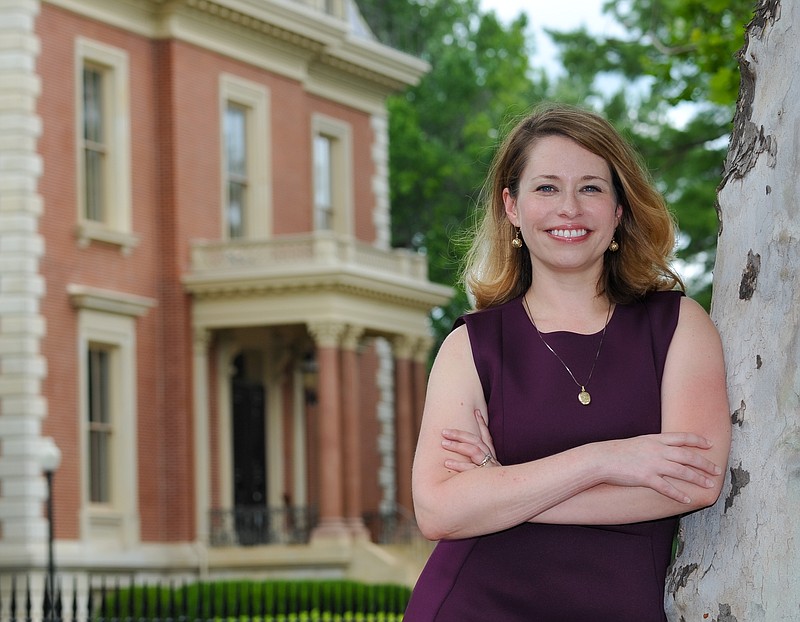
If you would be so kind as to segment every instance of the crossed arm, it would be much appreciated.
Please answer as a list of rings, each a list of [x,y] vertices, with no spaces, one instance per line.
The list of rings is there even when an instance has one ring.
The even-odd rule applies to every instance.
[[[688,512],[714,503],[721,490],[730,442],[730,427],[721,345],[714,325],[699,305],[687,298],[682,299],[679,323],[671,344],[662,381],[662,433],[589,444],[525,464],[502,466],[493,461],[478,467],[486,453],[495,454],[484,418],[487,411],[471,352],[466,327],[457,328],[444,343],[432,370],[412,478],[416,516],[421,530],[430,539],[464,538],[499,531],[527,521],[578,524],[615,524],[654,519]]]

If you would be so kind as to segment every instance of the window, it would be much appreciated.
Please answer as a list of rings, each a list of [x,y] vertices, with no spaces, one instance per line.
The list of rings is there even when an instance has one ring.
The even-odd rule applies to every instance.
[[[271,209],[269,187],[269,138],[268,131],[269,105],[268,92],[264,86],[225,73],[220,81],[222,133],[222,206],[223,238],[232,239],[268,237],[271,231]]]
[[[107,198],[104,191],[104,183],[107,176],[106,167],[106,134],[105,127],[107,123],[104,107],[103,84],[104,77],[102,69],[88,66],[83,69],[83,120],[84,184],[84,216],[88,220],[104,223]]]
[[[245,108],[233,103],[228,103],[225,113],[225,130],[227,181],[227,206],[226,215],[228,235],[231,239],[244,237],[245,229],[245,219],[248,189],[247,134],[246,130],[247,112]]]
[[[138,241],[131,228],[131,192],[128,63],[128,52],[79,37],[76,44],[76,80],[75,84],[77,120],[76,124],[78,176],[78,223],[77,232],[80,243],[84,246],[95,240],[119,245],[127,253]]]
[[[129,493],[137,490],[137,425],[136,318],[142,316],[155,304],[154,300],[130,294],[70,284],[67,289],[71,303],[78,313],[79,359],[76,366],[80,391],[81,526],[82,538],[110,543],[117,542],[123,546],[139,541],[139,529],[137,495]]]
[[[332,151],[332,139],[324,135],[318,135],[314,137],[313,150],[314,174],[314,194],[315,228],[319,230],[332,230],[333,220]]]
[[[349,125],[341,121],[320,115],[315,115],[312,119],[312,143],[314,208],[314,229],[320,231],[328,230],[341,234],[352,234],[353,207],[352,200],[352,151],[351,130]]]
[[[113,430],[111,412],[111,399],[112,385],[111,362],[114,350],[106,345],[90,343],[88,349],[86,374],[88,381],[87,393],[88,411],[88,467],[89,499],[90,503],[109,503],[111,499],[111,480],[112,461],[111,448],[113,437]]]

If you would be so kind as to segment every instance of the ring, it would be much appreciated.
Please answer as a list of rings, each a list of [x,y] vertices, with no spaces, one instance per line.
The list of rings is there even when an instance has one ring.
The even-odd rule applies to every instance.
[[[476,465],[479,467],[482,467],[488,463],[489,462],[493,461],[494,459],[490,453],[487,453],[480,464]]]

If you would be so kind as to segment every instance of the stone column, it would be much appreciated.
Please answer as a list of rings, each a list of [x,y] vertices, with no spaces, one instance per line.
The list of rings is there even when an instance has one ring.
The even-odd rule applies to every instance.
[[[416,346],[414,350],[413,369],[414,420],[414,435],[415,443],[420,430],[426,395],[428,374],[428,364],[430,352],[433,342],[431,338],[421,338],[416,341]]]
[[[193,362],[194,440],[195,526],[195,538],[200,543],[207,543],[209,534],[210,489],[212,478],[210,466],[209,398],[208,385],[209,364],[208,350],[212,335],[209,330],[195,327],[193,337]]]
[[[344,334],[342,344],[342,400],[344,436],[343,441],[344,488],[345,494],[345,515],[347,524],[353,536],[369,538],[369,534],[364,524],[362,514],[361,431],[361,416],[359,382],[358,346],[363,331],[362,327],[348,326]]]
[[[318,392],[319,426],[317,440],[317,450],[319,458],[319,503],[320,521],[312,535],[313,539],[336,539],[350,537],[344,518],[344,503],[342,437],[342,407],[340,357],[339,345],[345,330],[345,324],[330,322],[309,324],[308,329],[316,344],[318,368]]]
[[[42,382],[47,373],[47,364],[41,353],[41,343],[45,333],[45,320],[40,308],[46,287],[39,266],[45,248],[38,226],[43,207],[38,185],[43,162],[36,147],[43,125],[37,113],[37,100],[41,85],[36,70],[36,59],[40,46],[35,27],[40,1],[32,0],[25,2],[0,2],[0,151],[3,157],[0,166],[0,286],[0,370],[0,506],[0,559],[13,560],[24,567],[44,558],[48,526],[43,508],[47,495],[40,454],[45,444],[43,432],[58,433],[57,425],[42,431],[42,423],[48,416],[48,406],[42,391]],[[65,463],[57,479],[76,468],[66,455]]]
[[[395,365],[396,453],[397,504],[410,512],[413,508],[411,489],[411,472],[414,449],[414,405],[412,375],[412,357],[414,341],[406,336],[397,336],[393,342]]]

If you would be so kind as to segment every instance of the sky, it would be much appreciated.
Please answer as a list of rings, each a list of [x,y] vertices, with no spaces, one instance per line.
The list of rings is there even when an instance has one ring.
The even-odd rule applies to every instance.
[[[551,0],[480,0],[481,9],[485,11],[493,10],[503,21],[511,21],[523,11],[527,13],[529,25],[533,33],[535,52],[531,60],[534,66],[543,67],[551,74],[556,73],[559,67],[555,60],[556,48],[544,32],[543,28],[565,31],[573,30],[585,25],[589,31],[598,34],[612,34],[621,27],[611,18],[602,14],[602,6],[605,0],[564,0],[560,2]]]

